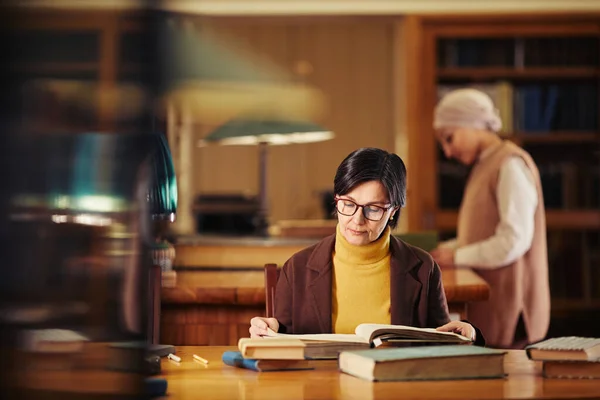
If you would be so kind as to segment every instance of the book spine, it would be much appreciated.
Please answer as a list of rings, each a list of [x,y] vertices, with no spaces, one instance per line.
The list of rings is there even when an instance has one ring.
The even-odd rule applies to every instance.
[[[222,358],[223,363],[230,366],[247,369],[260,372],[258,365],[258,360],[250,359],[244,359],[239,351],[227,351],[223,353]]]

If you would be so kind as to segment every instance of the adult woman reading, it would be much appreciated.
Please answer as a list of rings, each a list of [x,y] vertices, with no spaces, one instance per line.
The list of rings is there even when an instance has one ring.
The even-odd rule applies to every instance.
[[[338,167],[334,180],[335,203],[338,220],[336,233],[293,255],[283,266],[276,289],[274,318],[254,317],[251,321],[250,333],[252,337],[266,336],[268,327],[277,332],[302,334],[317,333],[354,333],[356,326],[362,323],[375,323],[437,328],[442,331],[452,331],[474,339],[478,345],[486,342],[471,324],[460,321],[450,321],[446,299],[438,266],[427,252],[407,244],[390,234],[397,223],[400,209],[404,205],[406,197],[406,169],[399,156],[380,149],[362,148],[349,154]]]

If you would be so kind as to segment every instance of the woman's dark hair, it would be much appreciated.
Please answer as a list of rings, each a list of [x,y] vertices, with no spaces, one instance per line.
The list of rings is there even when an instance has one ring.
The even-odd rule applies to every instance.
[[[346,157],[338,167],[334,180],[334,193],[337,195],[345,195],[361,184],[370,181],[380,181],[388,192],[389,199],[392,207],[404,207],[406,200],[406,169],[404,163],[401,158],[397,155],[378,148],[361,148],[353,152]],[[388,225],[393,228],[397,225],[398,221],[399,212],[395,219],[388,221]]]

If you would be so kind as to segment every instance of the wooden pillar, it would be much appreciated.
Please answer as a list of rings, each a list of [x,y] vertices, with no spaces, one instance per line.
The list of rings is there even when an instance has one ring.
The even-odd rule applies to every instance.
[[[419,135],[421,131],[419,113],[422,109],[420,105],[421,97],[421,49],[422,21],[420,17],[408,15],[396,23],[395,28],[394,42],[393,69],[394,91],[393,95],[394,111],[395,152],[402,158],[406,165],[408,177],[407,198],[407,206],[401,210],[401,216],[397,230],[400,233],[421,230],[426,225],[423,220],[425,211],[422,204],[420,192],[425,173],[430,171],[432,166],[424,165],[423,160],[419,160],[419,147],[421,143]]]

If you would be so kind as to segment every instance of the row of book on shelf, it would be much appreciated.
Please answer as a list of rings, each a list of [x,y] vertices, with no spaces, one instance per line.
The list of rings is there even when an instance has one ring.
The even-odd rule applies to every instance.
[[[554,163],[540,162],[538,166],[545,207],[547,209],[600,209],[600,165],[578,165],[573,162],[563,161]],[[439,162],[439,178],[440,208],[451,209],[460,207],[464,188],[468,175],[468,169],[449,161],[443,161]]]
[[[464,67],[510,67],[517,68],[540,67],[598,67],[599,55],[599,38],[592,36],[569,36],[567,37],[534,37],[512,38],[444,38],[438,43],[439,49],[439,66],[443,68]]]
[[[519,132],[525,134],[547,134],[554,131],[571,131],[594,132],[598,131],[598,92],[597,85],[586,83],[527,83],[516,85],[507,81],[501,81],[494,83],[484,83],[468,85],[461,85],[446,84],[438,85],[438,100],[449,92],[456,89],[468,87],[474,88],[484,92],[490,96],[499,112],[503,126],[502,131],[508,135],[514,132]]]
[[[271,332],[267,338],[243,338],[239,340],[238,351],[225,351],[221,359],[226,365],[253,370],[259,372],[314,369],[318,367],[318,360],[337,360],[341,372],[371,381],[453,380],[458,379],[497,379],[505,377],[504,362],[505,350],[474,346],[472,340],[456,333],[442,332],[427,328],[417,328],[399,325],[361,324],[356,329],[355,334],[326,334],[290,335]],[[543,362],[543,377],[548,378],[600,378],[600,338],[563,337],[543,341],[527,347],[526,352],[529,359]]]

